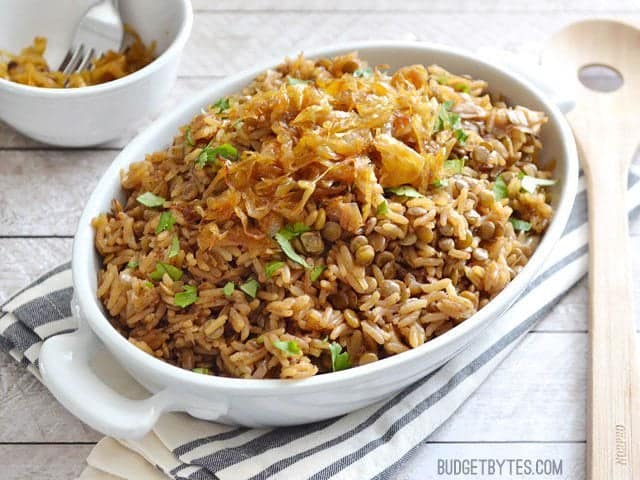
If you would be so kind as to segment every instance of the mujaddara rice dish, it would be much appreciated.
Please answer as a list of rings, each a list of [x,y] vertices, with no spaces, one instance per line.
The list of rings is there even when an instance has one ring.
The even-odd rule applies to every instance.
[[[264,73],[240,93],[217,100],[183,127],[166,150],[155,152],[120,174],[125,201],[113,200],[111,211],[94,218],[95,246],[102,259],[97,294],[116,329],[135,346],[168,363],[203,374],[248,378],[299,378],[355,367],[415,348],[465,321],[492,299],[519,273],[535,250],[553,215],[548,186],[553,184],[552,171],[539,162],[541,128],[547,119],[543,113],[512,105],[488,92],[487,82],[451,73],[438,66],[411,65],[390,73],[385,66],[370,67],[355,53],[330,59],[310,60],[300,56]]]

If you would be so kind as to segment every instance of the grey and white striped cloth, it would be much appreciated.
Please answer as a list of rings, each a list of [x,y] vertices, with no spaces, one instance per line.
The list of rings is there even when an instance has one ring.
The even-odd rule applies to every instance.
[[[421,443],[457,409],[519,342],[531,327],[553,307],[569,288],[585,275],[587,267],[587,209],[583,178],[581,178],[576,202],[566,231],[542,271],[512,308],[457,357],[432,374],[385,401],[342,417],[310,425],[270,430],[235,428],[198,420],[182,414],[168,414],[162,417],[153,432],[141,441],[116,442],[110,438],[100,442],[88,460],[90,467],[80,478],[137,478],[145,477],[234,480],[241,479],[380,479],[393,478],[394,473]],[[43,338],[73,329],[75,324],[69,306],[72,290],[69,263],[57,268],[14,296],[3,305],[0,320],[0,345],[36,376],[39,349]],[[640,204],[640,177],[632,173],[629,182],[628,209],[631,216]],[[128,389],[139,392],[140,388],[129,378],[121,382]],[[107,358],[106,362],[113,362],[111,372],[119,371],[115,360]]]

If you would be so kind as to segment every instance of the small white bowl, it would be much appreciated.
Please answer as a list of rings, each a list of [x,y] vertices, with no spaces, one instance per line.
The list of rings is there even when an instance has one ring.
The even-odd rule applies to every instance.
[[[143,352],[131,344],[112,327],[96,297],[97,275],[101,261],[94,248],[94,232],[91,226],[92,218],[109,209],[112,198],[123,198],[118,172],[146,154],[164,148],[170,144],[179,126],[184,125],[205,105],[241,89],[259,73],[277,63],[266,64],[219,82],[182,106],[156,122],[131,142],[111,164],[88,201],[79,223],[73,250],[73,281],[77,299],[73,306],[81,328],[77,332],[47,339],[40,353],[40,367],[45,383],[57,399],[84,422],[108,435],[124,438],[139,437],[149,431],[163,411],[184,411],[199,418],[255,427],[301,424],[337,416],[371,404],[390,396],[434,370],[464,348],[493,320],[497,318],[516,300],[542,265],[565,228],[575,197],[578,173],[578,158],[572,133],[560,109],[540,89],[513,73],[452,48],[405,42],[379,42],[341,45],[309,52],[308,57],[328,57],[356,50],[372,64],[389,64],[392,69],[416,63],[436,63],[453,72],[469,74],[488,81],[492,91],[504,93],[512,102],[546,112],[550,120],[542,132],[542,161],[556,160],[555,176],[561,180],[553,188],[555,215],[536,252],[518,276],[492,301],[469,319],[442,335],[415,349],[356,368],[295,381],[274,379],[253,380],[200,375],[165,363]],[[91,368],[90,361],[101,341],[130,374],[155,395],[143,401],[126,399],[102,383]]]
[[[93,86],[70,89],[53,89],[28,86],[0,79],[0,118],[20,132],[39,141],[56,146],[79,147],[101,144],[119,137],[159,108],[175,82],[180,55],[191,31],[193,15],[190,0],[120,0],[120,8],[124,22],[135,29],[146,43],[157,41],[156,59],[146,67],[123,78]],[[71,42],[75,26],[91,3],[84,0],[0,0],[0,49],[14,53],[31,44],[35,35],[48,38],[46,57],[51,68],[57,68]]]

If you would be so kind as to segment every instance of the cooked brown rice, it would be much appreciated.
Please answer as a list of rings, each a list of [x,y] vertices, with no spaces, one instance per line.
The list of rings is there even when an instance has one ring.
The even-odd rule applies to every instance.
[[[419,346],[469,318],[500,292],[526,264],[553,216],[548,190],[552,174],[538,163],[539,133],[546,115],[488,95],[486,82],[450,73],[438,66],[412,65],[389,74],[383,65],[372,69],[354,53],[330,59],[308,60],[301,56],[261,75],[240,93],[209,106],[182,129],[168,149],[150,154],[121,174],[126,202],[114,201],[111,211],[94,219],[95,245],[103,260],[97,293],[117,330],[139,349],[174,365],[201,373],[248,378],[300,378],[368,363]]]

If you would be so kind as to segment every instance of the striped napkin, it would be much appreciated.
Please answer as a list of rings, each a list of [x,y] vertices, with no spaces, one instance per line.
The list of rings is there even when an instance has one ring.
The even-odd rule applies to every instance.
[[[184,414],[165,414],[152,432],[140,441],[121,441],[105,438],[96,447],[87,460],[89,467],[81,474],[82,479],[155,478],[236,480],[241,479],[392,479],[396,471],[418,446],[466,400],[529,331],[587,271],[587,210],[584,180],[581,176],[578,193],[571,217],[563,236],[539,275],[510,310],[479,337],[462,353],[435,372],[385,401],[341,417],[306,426],[264,430],[230,427],[195,419]],[[76,324],[69,307],[72,291],[70,265],[65,264],[48,273],[5,303],[0,314],[0,346],[38,377],[38,355],[42,340],[49,336],[73,330]],[[122,370],[108,352],[102,350],[99,363],[120,391],[136,398],[146,394],[144,390]],[[635,169],[629,177],[628,211],[631,216],[640,204],[640,176]]]

